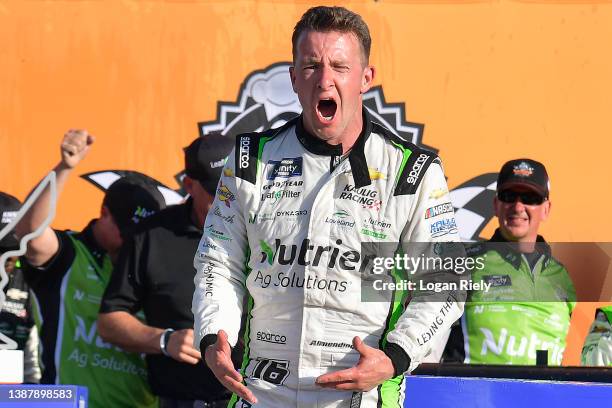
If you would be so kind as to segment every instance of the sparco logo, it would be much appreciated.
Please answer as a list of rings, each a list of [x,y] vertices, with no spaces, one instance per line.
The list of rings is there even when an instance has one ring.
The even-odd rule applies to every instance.
[[[258,331],[256,335],[257,340],[270,343],[279,344],[286,344],[286,336],[278,334],[267,332]]]
[[[429,156],[425,154],[420,154],[408,176],[407,181],[409,183],[415,185],[422,170],[423,166],[430,157],[431,156]]]
[[[240,145],[239,166],[241,168],[247,168],[249,164],[249,154],[250,142],[250,138],[246,137],[242,137],[240,141]]]

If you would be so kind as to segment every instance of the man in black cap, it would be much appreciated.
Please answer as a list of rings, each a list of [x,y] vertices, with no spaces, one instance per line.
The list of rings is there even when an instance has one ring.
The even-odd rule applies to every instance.
[[[87,386],[89,390],[89,406],[94,408],[119,407],[157,407],[157,399],[151,392],[146,379],[145,363],[141,355],[122,350],[102,341],[96,330],[99,305],[112,271],[112,264],[116,259],[128,231],[145,218],[166,205],[163,197],[156,187],[142,179],[122,178],[109,187],[103,201],[99,218],[91,221],[82,232],[58,231],[48,227],[37,237],[28,242],[24,265],[24,274],[37,299],[35,314],[41,340],[43,372],[41,383],[74,384]],[[59,195],[73,170],[85,157],[95,139],[86,130],[69,130],[64,136],[61,146],[61,161],[54,167]],[[50,189],[46,187],[17,225],[17,235],[22,237],[38,229],[47,217],[52,199]]]
[[[5,260],[4,269],[8,276],[8,281],[4,289],[4,302],[0,307],[0,332],[17,343],[17,349],[24,351],[24,383],[38,383],[40,379],[40,369],[38,361],[38,335],[34,325],[31,307],[31,294],[22,272],[20,260],[15,255]],[[0,192],[0,231],[14,220],[21,205],[18,199],[8,194]],[[18,249],[19,242],[13,230],[0,241],[0,255]]]
[[[185,174],[183,184],[190,197],[185,203],[169,207],[147,220],[124,246],[103,299],[99,319],[99,330],[104,339],[126,350],[147,353],[148,375],[153,392],[160,397],[160,407],[226,407],[229,396],[205,364],[200,363],[201,355],[193,346],[193,316],[191,312],[191,298],[195,288],[193,279],[195,274],[192,260],[200,239],[204,221],[213,201],[219,178],[227,157],[235,143],[233,137],[212,134],[196,139],[185,150]],[[141,322],[133,315],[141,310],[145,312],[146,324]]]
[[[481,258],[485,267],[473,269],[471,281],[486,282],[488,289],[470,293],[461,321],[462,331],[455,328],[447,346],[445,361],[462,360],[467,363],[529,365],[536,364],[539,350],[542,364],[557,365],[561,364],[575,298],[574,286],[564,266],[552,257],[550,248],[538,231],[541,223],[547,219],[550,213],[549,178],[544,165],[532,159],[518,159],[505,162],[499,173],[494,208],[500,226],[488,242],[476,245],[468,251],[472,256]]]

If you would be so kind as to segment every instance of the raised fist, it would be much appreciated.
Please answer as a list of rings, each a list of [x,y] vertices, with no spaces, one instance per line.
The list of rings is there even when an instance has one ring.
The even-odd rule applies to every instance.
[[[62,161],[68,168],[74,168],[87,154],[95,139],[86,130],[76,129],[70,129],[65,134],[61,144],[61,153]]]

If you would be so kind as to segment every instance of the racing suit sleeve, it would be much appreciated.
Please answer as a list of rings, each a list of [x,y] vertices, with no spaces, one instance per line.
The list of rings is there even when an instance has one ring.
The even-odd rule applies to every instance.
[[[595,319],[585,340],[581,355],[581,365],[586,366],[612,366],[612,327],[603,311],[598,310]]]
[[[452,270],[433,270],[426,268],[409,278],[419,286],[418,280],[457,284],[457,289],[444,290],[440,292],[416,291],[395,325],[394,329],[387,334],[387,342],[384,350],[392,361],[397,375],[412,371],[431,351],[432,345],[448,332],[451,326],[462,314],[466,292],[459,289],[458,280],[459,275]],[[401,246],[404,253],[414,257],[430,257],[434,259],[444,257],[448,254],[440,252],[441,248],[455,259],[465,258],[462,244],[437,246],[435,242],[459,242],[459,237],[445,177],[438,158],[428,168],[415,193],[409,213],[409,220],[402,233]]]
[[[203,234],[194,258],[194,265],[197,271],[194,279],[195,287],[192,304],[192,310],[194,317],[194,347],[199,350],[201,344],[208,345],[214,343],[218,331],[222,329],[226,332],[231,346],[236,346],[241,325],[243,301],[246,291],[245,285],[248,244],[242,200],[248,193],[238,194],[241,183],[248,183],[235,176],[235,152],[233,151],[229,156],[218,184],[216,196],[205,220]]]

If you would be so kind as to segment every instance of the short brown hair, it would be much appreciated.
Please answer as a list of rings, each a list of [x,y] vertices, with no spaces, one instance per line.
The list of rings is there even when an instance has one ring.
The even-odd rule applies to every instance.
[[[369,59],[371,44],[371,39],[368,27],[361,16],[343,7],[336,7],[318,6],[311,8],[305,12],[294,28],[292,39],[292,54],[295,62],[297,51],[297,42],[301,34],[307,31],[324,32],[335,31],[354,34],[360,43],[365,59],[366,65]]]

